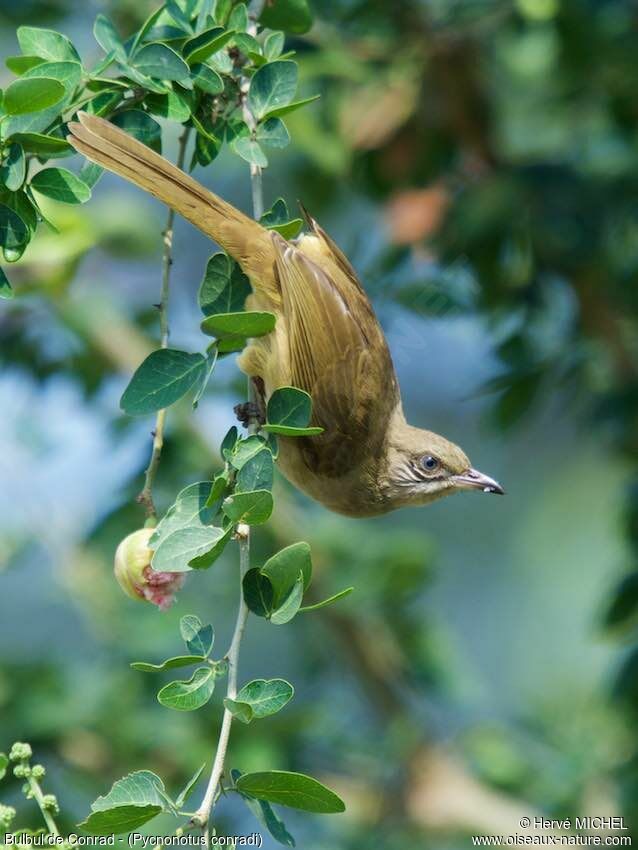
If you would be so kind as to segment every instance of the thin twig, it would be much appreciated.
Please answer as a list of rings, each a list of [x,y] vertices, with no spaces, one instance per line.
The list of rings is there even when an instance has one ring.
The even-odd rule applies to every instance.
[[[60,834],[54,819],[50,812],[46,807],[44,797],[38,781],[33,776],[29,776],[27,781],[29,786],[30,791],[40,810],[50,834],[59,838]]]
[[[240,576],[239,607],[234,631],[227,657],[229,665],[226,698],[235,700],[237,694],[239,653],[249,611],[243,598],[243,578],[250,566],[250,527],[243,524],[237,527],[240,555]],[[225,708],[217,745],[215,757],[205,795],[197,812],[192,820],[203,828],[206,846],[209,842],[209,821],[220,792],[233,717],[230,711]],[[263,191],[260,167],[251,164],[250,169],[253,210],[253,217],[259,221],[263,213]],[[263,7],[263,2],[252,2],[250,10],[251,22],[248,30],[250,34],[255,35],[257,30],[256,22]],[[252,131],[255,125],[255,120],[247,104],[246,94],[247,80],[242,81],[244,119]],[[253,382],[248,378],[248,395],[251,402],[255,402],[255,392]],[[248,425],[249,434],[257,433],[258,421],[250,419]]]
[[[168,310],[170,287],[170,275],[172,263],[172,249],[175,211],[169,207],[163,239],[162,278],[160,300],[158,307],[160,316],[160,348],[167,348],[169,340],[169,329]],[[145,473],[144,486],[137,498],[138,502],[144,506],[148,518],[157,519],[157,513],[153,499],[152,490],[156,474],[158,469],[163,446],[166,409],[162,409],[157,412],[155,426],[152,433],[153,439],[151,458]],[[191,128],[185,128],[179,140],[178,154],[176,162],[178,168],[183,168],[187,143]]]
[[[249,611],[244,601],[242,584],[244,575],[249,570],[250,540],[250,528],[242,524],[237,530],[240,553],[240,572],[239,607],[233,637],[226,657],[228,661],[228,679],[226,697],[234,700],[237,694],[238,684],[238,663],[240,647]],[[214,761],[204,798],[193,820],[204,829],[206,829],[217,798],[223,773],[233,716],[229,709],[224,709],[221,727]]]

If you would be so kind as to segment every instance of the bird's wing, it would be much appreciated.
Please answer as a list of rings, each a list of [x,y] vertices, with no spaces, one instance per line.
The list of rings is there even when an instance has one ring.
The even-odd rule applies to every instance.
[[[363,458],[374,457],[382,445],[389,418],[399,402],[399,392],[387,343],[366,295],[357,280],[357,286],[332,262],[329,274],[298,249],[273,233],[276,275],[282,291],[283,308],[288,334],[291,377],[293,385],[307,391],[313,399],[313,423],[324,428],[324,433],[316,438],[304,438],[302,450],[305,462],[314,473],[324,477],[338,477],[359,465]]]

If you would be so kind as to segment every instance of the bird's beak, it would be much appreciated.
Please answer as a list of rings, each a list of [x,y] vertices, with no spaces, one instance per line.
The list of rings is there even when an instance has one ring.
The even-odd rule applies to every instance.
[[[451,477],[451,479],[455,485],[461,489],[473,489],[482,490],[483,492],[504,495],[505,492],[501,485],[494,479],[470,467],[466,472]]]

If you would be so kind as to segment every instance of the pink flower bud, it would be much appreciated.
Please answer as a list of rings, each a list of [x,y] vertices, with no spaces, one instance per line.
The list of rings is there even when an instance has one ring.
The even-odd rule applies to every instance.
[[[185,577],[183,573],[154,571],[151,566],[153,551],[147,544],[155,529],[151,528],[142,528],[130,534],[120,542],[115,554],[114,568],[115,576],[122,589],[130,598],[144,600],[156,605],[163,611],[167,610],[174,601],[176,592],[181,589]]]

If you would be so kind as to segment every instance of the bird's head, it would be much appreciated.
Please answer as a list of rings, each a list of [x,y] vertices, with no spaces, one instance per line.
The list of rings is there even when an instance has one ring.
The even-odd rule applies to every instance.
[[[461,448],[436,433],[412,427],[403,421],[394,423],[389,441],[385,485],[385,496],[397,507],[426,504],[437,499],[460,491],[471,490],[488,493],[504,494],[504,490],[497,481],[473,468],[468,458]]]

